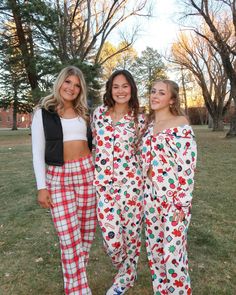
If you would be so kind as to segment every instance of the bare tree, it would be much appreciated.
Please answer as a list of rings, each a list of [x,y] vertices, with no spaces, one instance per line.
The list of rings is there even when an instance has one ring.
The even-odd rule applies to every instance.
[[[30,14],[31,20],[31,24],[37,29],[38,35],[42,39],[50,46],[53,51],[62,61],[78,58],[82,61],[88,60],[94,63],[101,64],[105,62],[101,57],[101,53],[105,43],[109,36],[126,21],[131,17],[140,16],[152,16],[148,7],[149,0],[138,0],[132,3],[128,0],[113,1],[107,0],[65,0],[62,2],[58,0],[50,1],[34,1],[27,5],[36,5],[38,9],[36,14]],[[130,36],[123,33],[124,46],[111,55],[112,56],[128,49],[134,42],[138,27],[134,27]],[[47,21],[41,21],[47,17]],[[43,4],[38,2],[43,2]]]
[[[129,46],[129,48],[122,52],[118,53],[120,48],[125,48],[125,43],[124,45],[122,41],[117,47],[109,42],[106,42],[104,46],[101,54],[102,70],[103,71],[102,75],[104,80],[107,80],[108,78],[114,70],[119,69],[123,69],[130,70],[137,57],[137,53],[134,48]]]
[[[182,93],[183,91],[184,104],[185,114],[188,115],[188,105],[187,100],[186,85],[186,80],[185,78],[186,76],[184,72],[184,70],[182,64],[180,67],[181,79]]]
[[[222,64],[230,82],[230,97],[234,99],[235,110],[231,120],[230,129],[227,136],[236,136],[236,68],[235,64],[236,50],[236,0],[184,0],[183,2],[186,6],[185,15],[191,17],[191,21],[192,23],[193,17],[200,18],[208,27],[211,33],[210,35],[206,35],[196,26],[193,28],[196,34],[207,41],[211,46],[220,56]],[[226,23],[231,25],[226,26]]]
[[[213,120],[213,131],[223,130],[223,117],[231,101],[231,97],[227,97],[227,84],[228,80],[224,69],[221,65],[221,60],[219,60],[219,54],[211,47],[209,43],[197,35],[193,34],[182,34],[179,37],[179,41],[174,44],[172,48],[172,53],[174,58],[174,62],[187,69],[192,72],[197,82],[201,88],[205,103],[206,106]]]
[[[88,85],[98,83],[96,80],[99,73],[99,66],[105,62],[101,57],[101,53],[105,43],[109,36],[124,24],[130,17],[150,16],[151,14],[148,8],[151,2],[150,0],[138,0],[134,2],[127,0],[62,0],[2,0],[0,4],[0,29],[7,28],[10,23],[14,23],[16,30],[16,36],[11,36],[18,39],[17,46],[21,52],[23,64],[27,73],[28,81],[35,96],[35,102],[40,97],[39,88],[44,77],[48,76],[52,76],[64,66],[71,63],[80,66],[87,75],[86,79],[92,82]],[[123,46],[118,48],[111,56],[107,56],[106,60],[130,48],[134,41],[138,27],[135,27],[130,36],[123,34],[124,40]],[[3,52],[0,47],[0,57]]]
[[[38,89],[38,78],[35,64],[34,45],[33,46],[32,32],[29,25],[25,22],[22,19],[22,15],[20,11],[20,6],[18,5],[18,1],[14,0],[8,0],[6,10],[8,9],[11,11],[12,15],[12,19],[14,20],[16,31],[18,41],[16,46],[19,47],[20,51],[21,51],[25,66],[26,71],[28,78],[29,83],[33,91]]]

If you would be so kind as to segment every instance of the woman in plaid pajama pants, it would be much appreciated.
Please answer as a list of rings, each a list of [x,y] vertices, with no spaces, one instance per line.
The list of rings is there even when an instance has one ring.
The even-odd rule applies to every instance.
[[[157,295],[167,294],[182,295],[191,295],[191,291],[190,280],[188,270],[187,243],[187,233],[191,216],[191,204],[197,151],[195,139],[193,131],[185,117],[181,115],[179,104],[178,86],[175,82],[168,80],[163,80],[155,83],[152,89],[150,97],[150,108],[151,108],[148,127],[143,137],[142,157],[144,164],[144,174],[146,178],[144,194],[145,228],[147,253],[151,271],[154,294]]]
[[[70,295],[88,295],[92,294],[87,282],[86,268],[88,261],[90,248],[94,237],[96,226],[96,197],[95,190],[93,186],[94,168],[91,152],[88,146],[88,128],[87,123],[89,120],[88,115],[86,93],[86,86],[82,72],[76,67],[70,66],[63,69],[58,76],[54,84],[53,93],[42,100],[35,112],[32,124],[32,139],[33,161],[38,191],[38,202],[44,208],[50,208],[53,220],[60,242],[62,268],[63,272],[65,294]]]
[[[113,73],[106,84],[106,92],[104,96],[104,105],[100,106],[94,111],[92,129],[93,129],[95,148],[94,154],[95,162],[95,178],[94,182],[96,189],[98,205],[97,210],[98,221],[102,231],[105,249],[107,253],[111,258],[113,265],[119,270],[111,287],[107,292],[107,295],[119,295],[123,294],[133,285],[136,278],[136,272],[138,260],[140,254],[141,238],[141,228],[143,217],[143,181],[139,156],[137,152],[137,140],[145,125],[144,116],[138,114],[139,108],[136,85],[131,74],[125,70],[120,70]]]

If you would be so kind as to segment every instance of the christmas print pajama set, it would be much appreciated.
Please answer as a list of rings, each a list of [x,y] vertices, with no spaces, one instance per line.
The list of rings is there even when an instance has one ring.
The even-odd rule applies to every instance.
[[[114,280],[114,284],[126,290],[133,285],[136,278],[136,272],[138,259],[140,254],[141,238],[141,229],[143,218],[143,183],[142,170],[140,164],[141,156],[136,153],[135,146],[135,142],[137,139],[137,128],[140,132],[143,130],[145,123],[143,115],[139,115],[138,124],[134,124],[134,118],[132,113],[128,113],[118,122],[114,124],[113,123],[108,110],[106,106],[100,106],[94,111],[92,124],[94,140],[95,176],[94,184],[96,187],[97,200],[98,204],[97,209],[97,213],[98,221],[102,231],[104,247],[107,253],[111,258],[113,265],[119,270]]]
[[[153,135],[153,125],[150,125],[143,138],[142,156],[143,160],[144,175],[146,179],[145,183],[144,196],[145,226],[146,244],[148,258],[151,271],[154,295],[170,294],[179,295],[188,295],[192,294],[188,269],[187,244],[187,233],[191,216],[191,205],[194,182],[194,175],[197,153],[193,130],[189,125],[180,126],[175,128],[166,129]],[[177,222],[173,220],[174,213],[183,210],[185,214],[184,220]],[[152,181],[147,176],[147,172],[150,167],[152,168]]]

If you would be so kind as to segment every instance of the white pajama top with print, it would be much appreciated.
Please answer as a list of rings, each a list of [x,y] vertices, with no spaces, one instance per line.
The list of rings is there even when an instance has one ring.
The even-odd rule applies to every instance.
[[[120,121],[115,124],[113,124],[112,120],[107,107],[101,106],[94,110],[92,126],[95,150],[95,174],[94,185],[96,186],[100,185],[105,186],[109,185],[114,186],[114,185],[121,186],[125,185],[128,186],[136,184],[140,187],[142,184],[142,174],[139,156],[135,152],[135,144],[137,140],[137,130],[140,135],[144,127],[145,123],[145,117],[141,113],[138,118],[138,124],[135,124],[133,116],[131,112],[125,115]]]

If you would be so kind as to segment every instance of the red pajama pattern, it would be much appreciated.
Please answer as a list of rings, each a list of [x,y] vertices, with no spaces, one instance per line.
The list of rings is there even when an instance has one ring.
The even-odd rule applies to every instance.
[[[116,286],[123,289],[122,294],[133,285],[137,274],[137,265],[140,254],[142,224],[143,218],[143,181],[140,152],[136,151],[136,146],[139,134],[142,134],[145,126],[145,117],[142,113],[138,117],[138,122],[135,123],[134,116],[132,112],[127,113],[124,117],[114,124],[107,107],[103,105],[96,108],[93,114],[93,124],[92,124],[94,149],[95,171],[94,184],[96,187],[98,202],[98,221],[102,231],[104,247],[107,253],[111,258],[113,264],[118,270],[113,283]]]
[[[196,165],[197,153],[195,138],[192,128],[188,125],[180,126],[173,128],[166,129],[153,135],[153,126],[151,125],[147,131],[143,138],[142,156],[143,160],[143,171],[146,178],[144,194],[145,229],[147,254],[151,271],[153,288],[155,295],[190,295],[192,294],[188,269],[187,242],[187,234],[189,225],[191,218],[191,207],[194,184],[194,174]],[[176,222],[173,218],[175,213],[182,209],[185,214],[184,220]],[[147,171],[152,166],[152,181],[147,176]]]
[[[94,168],[91,155],[78,160],[66,162],[63,166],[49,166],[47,170],[47,186],[52,198],[54,206],[51,210],[52,218],[60,241],[62,268],[64,280],[65,295],[90,295],[91,293],[88,284],[86,272],[86,268],[88,261],[90,248],[95,235],[96,225],[96,201],[95,190],[93,186]]]
[[[142,225],[143,219],[143,196],[141,188],[127,187],[123,186],[121,187],[117,186],[109,187],[102,186],[97,189],[98,204],[97,209],[98,220],[103,236],[103,241],[106,252],[111,258],[113,265],[117,268],[118,272],[114,280],[114,284],[124,288],[125,289],[132,287],[137,276],[137,265],[140,254]]]

